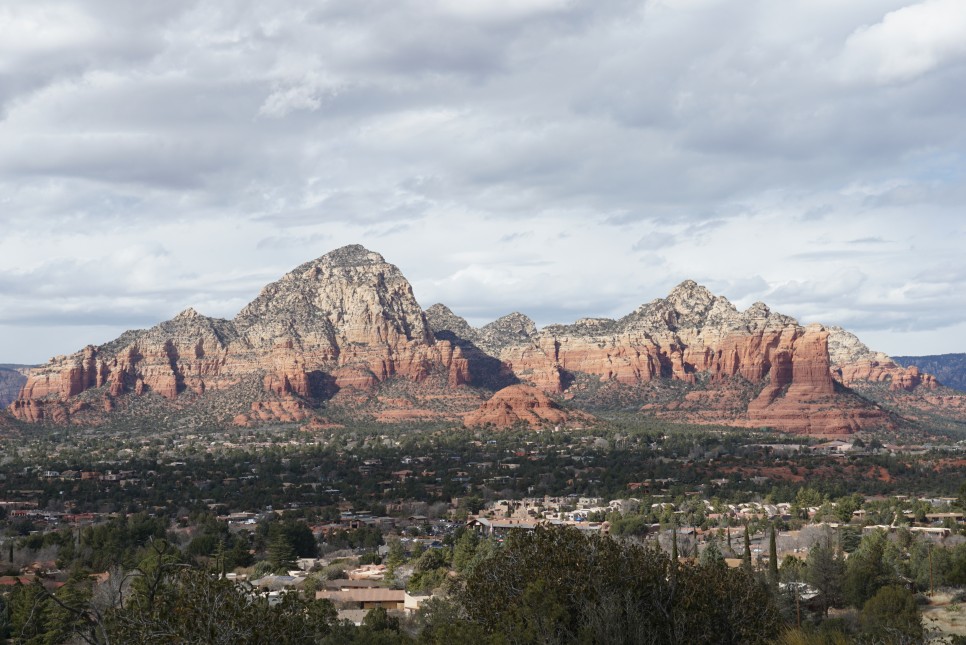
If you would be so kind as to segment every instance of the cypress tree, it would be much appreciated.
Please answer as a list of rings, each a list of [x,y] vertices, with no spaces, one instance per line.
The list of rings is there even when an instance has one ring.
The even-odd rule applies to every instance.
[[[769,556],[769,575],[770,581],[773,585],[777,585],[778,581],[778,561],[777,552],[776,533],[774,524],[772,524],[770,530],[769,545],[770,549]]]
[[[752,567],[750,537],[747,523],[744,528],[744,544],[743,565],[746,569],[750,571]]]

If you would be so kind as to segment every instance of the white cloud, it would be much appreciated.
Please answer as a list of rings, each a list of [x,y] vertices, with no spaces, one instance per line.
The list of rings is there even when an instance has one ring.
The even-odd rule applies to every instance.
[[[958,0],[926,0],[888,13],[877,24],[859,27],[846,41],[841,62],[843,75],[849,80],[870,80],[877,83],[908,82],[948,64],[961,63],[966,57],[966,4]]]

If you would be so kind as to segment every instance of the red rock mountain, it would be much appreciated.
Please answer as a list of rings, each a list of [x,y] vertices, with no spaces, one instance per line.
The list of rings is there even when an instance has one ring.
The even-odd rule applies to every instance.
[[[300,266],[268,286],[231,321],[205,317],[190,309],[149,330],[128,332],[102,347],[89,346],[70,356],[57,356],[46,365],[32,371],[11,411],[21,420],[67,422],[76,414],[90,410],[90,403],[76,400],[79,394],[96,389],[108,409],[117,397],[154,393],[173,401],[186,392],[199,395],[228,388],[254,376],[259,379],[268,400],[250,402],[254,420],[300,420],[298,401],[312,397],[325,388],[369,388],[394,376],[419,382],[432,374],[442,374],[449,386],[456,387],[468,381],[467,363],[449,342],[435,340],[408,283],[397,268],[361,246],[347,246]]]
[[[538,329],[528,317],[516,312],[476,330],[441,304],[422,311],[402,273],[379,255],[357,245],[345,247],[300,266],[268,286],[232,320],[207,318],[190,309],[151,329],[127,332],[111,343],[59,357],[32,371],[10,411],[24,422],[100,423],[107,415],[143,397],[167,402],[172,408],[218,400],[219,393],[238,392],[218,418],[240,424],[315,418],[320,404],[353,407],[377,400],[379,419],[463,417],[494,391],[501,391],[466,418],[467,423],[557,422],[560,411],[543,392],[592,408],[633,401],[648,414],[683,420],[772,427],[793,432],[840,433],[893,427],[897,418],[854,390],[865,385],[901,392],[937,388],[934,378],[902,368],[883,355],[873,353],[845,330],[805,326],[758,303],[741,313],[727,300],[690,281],[618,320],[594,318]],[[405,395],[377,396],[393,383],[404,383]],[[523,382],[534,387],[501,389]]]
[[[888,385],[891,390],[931,389],[937,386],[934,378],[904,369],[882,354],[875,354],[844,330],[813,325],[804,328],[791,318],[773,312],[761,302],[740,313],[726,298],[716,296],[693,281],[684,281],[666,298],[652,301],[619,320],[596,318],[581,319],[571,326],[551,325],[540,330],[523,314],[514,313],[476,330],[441,304],[426,310],[435,335],[448,338],[468,356],[478,352],[496,359],[503,375],[509,374],[548,392],[591,404],[600,403],[585,395],[588,381],[615,389],[636,389],[646,413],[684,421],[724,423],[754,427],[765,426],[798,433],[845,434],[862,430],[893,429],[897,417],[849,388],[870,382]],[[656,386],[670,381],[687,385],[670,397]]]

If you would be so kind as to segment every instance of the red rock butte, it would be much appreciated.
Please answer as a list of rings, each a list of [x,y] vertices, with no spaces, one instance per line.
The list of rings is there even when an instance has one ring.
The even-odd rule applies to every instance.
[[[190,309],[150,329],[127,332],[112,342],[59,357],[32,371],[9,412],[25,422],[98,424],[131,397],[155,396],[176,406],[185,400],[202,401],[218,392],[251,386],[226,419],[240,425],[279,421],[320,423],[315,410],[392,382],[405,381],[420,401],[449,402],[445,416],[471,424],[566,423],[572,420],[547,394],[591,405],[587,383],[639,393],[657,382],[677,382],[685,386],[678,398],[657,397],[642,404],[643,413],[681,420],[770,427],[787,432],[829,434],[894,428],[897,417],[854,390],[869,385],[899,393],[939,389],[936,379],[869,350],[853,335],[841,329],[801,325],[759,303],[740,313],[728,300],[689,280],[680,284],[668,296],[643,305],[621,319],[585,318],[571,325],[553,325],[540,329],[524,314],[513,313],[477,330],[441,304],[422,311],[401,271],[378,254],[352,244],[305,263],[268,286],[232,320],[208,318]],[[391,398],[384,398],[379,418],[403,418],[414,411],[391,410]],[[474,410],[481,397],[493,397]],[[419,415],[438,415],[420,408]]]
[[[579,412],[570,412],[565,410],[540,389],[529,385],[517,384],[501,389],[477,409],[464,417],[464,421],[467,426],[493,426],[497,428],[507,428],[522,424],[531,427],[566,424],[576,420],[592,422],[592,416]]]

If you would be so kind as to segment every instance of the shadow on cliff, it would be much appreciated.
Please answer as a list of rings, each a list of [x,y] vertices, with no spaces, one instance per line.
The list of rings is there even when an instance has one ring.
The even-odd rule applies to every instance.
[[[326,402],[332,398],[340,391],[340,387],[337,385],[335,377],[319,370],[315,370],[307,373],[309,389],[312,398],[316,401],[320,403]]]
[[[521,382],[512,371],[505,366],[502,361],[490,355],[470,341],[460,337],[449,330],[434,332],[436,339],[447,341],[461,349],[463,356],[467,360],[471,384],[496,391]]]

